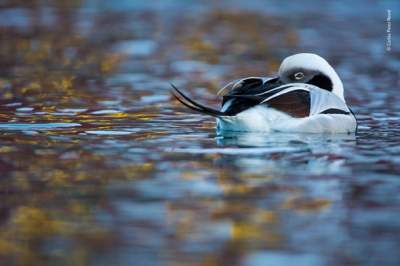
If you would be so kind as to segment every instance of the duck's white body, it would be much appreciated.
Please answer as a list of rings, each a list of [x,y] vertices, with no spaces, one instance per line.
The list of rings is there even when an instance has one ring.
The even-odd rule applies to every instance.
[[[342,99],[330,92],[321,89],[312,85],[304,84],[292,84],[296,87],[284,90],[282,93],[295,90],[304,90],[310,92],[310,112],[309,116],[299,118],[290,116],[286,113],[273,108],[268,107],[268,105],[257,105],[233,116],[222,116],[217,118],[217,131],[221,133],[228,131],[249,132],[290,132],[313,133],[351,133],[356,131],[357,125],[355,117]],[[321,114],[323,110],[334,109],[342,110],[344,114]],[[232,103],[228,101],[221,109],[222,112]]]
[[[293,118],[282,112],[262,106],[258,106],[243,112],[234,117],[217,118],[217,130],[220,134],[228,131],[245,132],[277,132],[320,133],[352,133],[356,131],[356,119],[347,115],[339,114],[319,114],[304,118]]]
[[[204,106],[189,98],[175,87],[173,93],[178,100],[191,109],[217,118],[217,133],[232,132],[275,132],[320,133],[351,133],[356,131],[357,123],[354,115],[346,103],[344,97],[343,85],[338,75],[325,59],[315,54],[302,53],[291,56],[283,61],[279,69],[279,75],[275,78],[251,77],[232,82],[220,90],[219,94],[223,96],[222,107],[220,111]]]

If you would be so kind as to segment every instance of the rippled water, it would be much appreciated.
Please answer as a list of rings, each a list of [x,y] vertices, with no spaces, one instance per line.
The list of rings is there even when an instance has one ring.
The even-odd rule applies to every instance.
[[[337,1],[321,5],[319,1],[291,2],[251,0],[244,4],[240,1],[187,1],[153,1],[148,4],[137,1],[60,1],[54,4],[37,1],[16,4],[8,1],[0,6],[0,170],[0,265],[321,265],[400,265],[400,119],[399,68],[400,64],[399,5],[396,1],[353,1]],[[357,135],[253,134],[238,134],[223,137],[215,135],[215,120],[191,113],[169,96],[169,81],[186,88],[189,93],[210,105],[218,105],[218,98],[214,96],[219,86],[234,78],[274,74],[282,57],[301,51],[313,51],[325,57],[335,66],[345,85],[346,96],[360,123]],[[392,51],[386,51],[387,9],[392,9]]]

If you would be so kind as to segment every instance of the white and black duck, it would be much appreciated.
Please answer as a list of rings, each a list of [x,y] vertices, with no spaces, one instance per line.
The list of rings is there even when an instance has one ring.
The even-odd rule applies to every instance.
[[[243,132],[294,132],[317,133],[351,133],[356,131],[357,123],[354,114],[346,104],[344,97],[343,84],[336,72],[325,59],[315,54],[307,53],[300,53],[288,57],[281,63],[277,77],[272,78],[256,77],[250,77],[229,83],[217,93],[222,96],[222,108],[218,110],[200,104],[187,96],[174,86],[172,92],[176,99],[189,108],[200,113],[216,117],[218,132],[234,131]]]

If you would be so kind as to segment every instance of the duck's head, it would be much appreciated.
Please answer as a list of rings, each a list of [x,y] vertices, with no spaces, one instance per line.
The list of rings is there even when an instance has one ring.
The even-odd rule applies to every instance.
[[[332,92],[344,100],[343,89],[343,85],[338,75],[331,65],[324,59],[316,54],[308,53],[299,53],[285,58],[281,64],[279,70],[279,79],[284,83],[305,83],[314,85],[321,88]]]

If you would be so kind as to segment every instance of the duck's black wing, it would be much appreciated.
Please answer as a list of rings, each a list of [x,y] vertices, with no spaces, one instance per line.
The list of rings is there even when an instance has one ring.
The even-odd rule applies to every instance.
[[[261,94],[271,89],[275,88],[281,84],[277,78],[250,77],[229,83],[220,90],[218,94],[223,94],[222,105],[223,107],[228,100],[232,103],[226,112],[217,110],[199,103],[187,96],[175,86],[171,83],[173,96],[185,106],[197,112],[217,117],[220,116],[229,116],[234,115],[251,107],[261,102],[265,98],[261,97],[252,97],[255,95]]]
[[[239,91],[240,94],[228,94],[225,96],[225,102],[221,110],[226,115],[232,116],[237,114],[257,105],[265,105],[265,106],[287,114],[293,117],[305,117],[310,115],[310,101],[311,103],[310,93],[308,87],[301,84],[290,84],[279,86],[276,84],[269,84],[269,88],[265,87],[263,92],[251,94],[248,94],[243,91]],[[247,91],[252,91],[251,89]]]
[[[229,96],[238,95],[254,95],[262,93],[275,88],[283,84],[279,80],[276,76],[276,78],[250,77],[249,77],[237,81],[232,85],[229,91],[223,94],[219,93],[218,94],[223,96],[223,100],[222,105],[225,103],[224,100],[229,98]]]
[[[260,103],[266,98],[262,95],[282,85],[282,84],[277,77],[268,79],[259,77],[251,77],[240,80],[234,84],[229,92],[223,95],[222,108],[223,112],[227,115],[235,115]]]
[[[173,88],[172,93],[174,97],[184,105],[194,111],[204,114],[216,117],[227,116],[234,116],[254,106],[262,104],[275,109],[286,113],[294,117],[304,117],[309,115],[310,111],[310,97],[309,92],[307,89],[291,84],[279,86],[280,84],[277,79],[273,79],[265,80],[261,78],[248,78],[235,85],[229,92],[223,96],[223,101],[222,108],[220,111],[202,104],[190,98],[175,86],[171,84]]]

